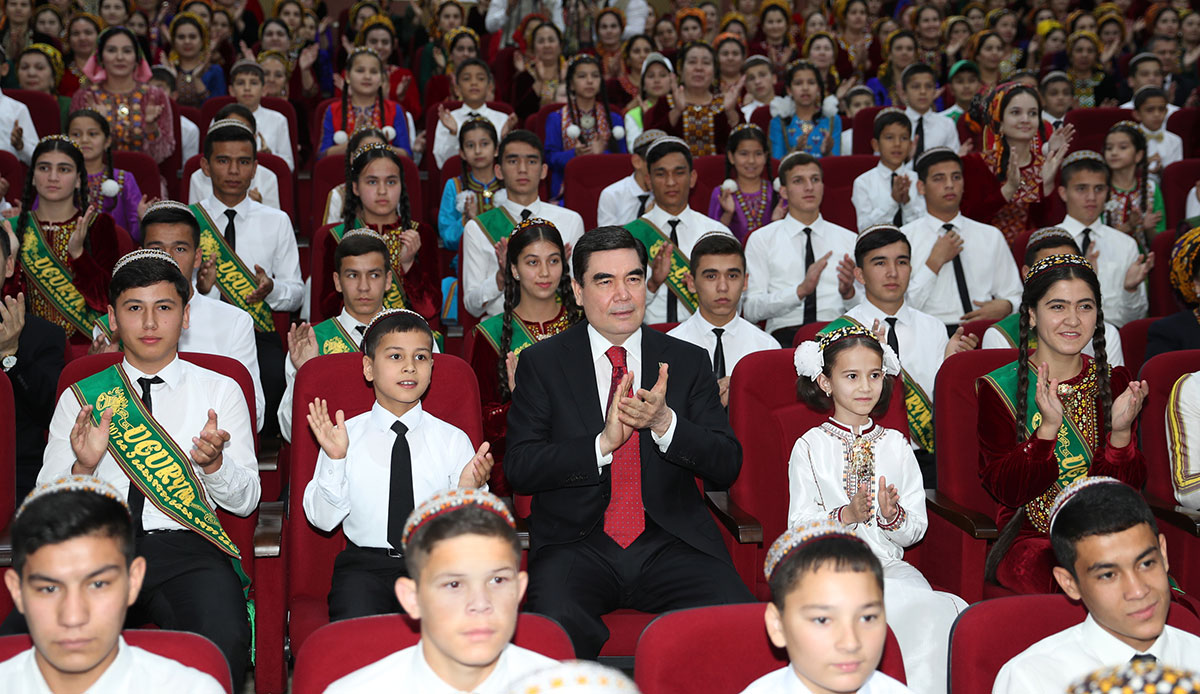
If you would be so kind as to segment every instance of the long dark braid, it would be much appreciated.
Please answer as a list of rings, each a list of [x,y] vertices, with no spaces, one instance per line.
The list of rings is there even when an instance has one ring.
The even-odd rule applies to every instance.
[[[519,262],[521,253],[531,244],[537,241],[547,241],[558,248],[562,259],[562,273],[556,293],[565,310],[568,323],[572,325],[582,319],[582,311],[576,303],[566,260],[565,248],[560,234],[554,224],[546,223],[519,227],[509,239],[504,277],[504,304],[498,365],[498,394],[502,402],[511,398],[508,383],[506,358],[512,344],[514,310],[521,301],[520,283],[514,278],[512,270]]]
[[[1142,153],[1142,161],[1135,165],[1135,175],[1138,181],[1138,189],[1139,193],[1137,201],[1143,215],[1152,211],[1153,202],[1150,198],[1149,187],[1149,172],[1148,149],[1146,138],[1139,127],[1131,122],[1123,121],[1113,126],[1108,134],[1122,133],[1127,135],[1136,152]],[[1142,237],[1138,230],[1132,230],[1136,237]]]
[[[104,178],[115,180],[116,176],[112,157],[111,134],[111,128],[106,118],[98,112],[92,109],[79,109],[69,114],[67,120],[68,132],[72,123],[79,118],[87,118],[95,122],[109,143],[105,150],[103,157],[104,163]]]

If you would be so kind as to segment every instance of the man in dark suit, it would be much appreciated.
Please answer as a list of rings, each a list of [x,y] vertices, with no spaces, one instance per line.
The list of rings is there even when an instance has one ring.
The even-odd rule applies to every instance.
[[[18,504],[35,485],[38,472],[41,467],[49,423],[54,410],[56,385],[64,365],[65,333],[59,326],[26,312],[24,295],[19,294],[15,297],[4,297],[0,302],[0,367],[12,384],[15,408],[16,479],[15,499]],[[0,265],[3,269],[3,280],[11,277],[15,268],[15,237],[6,221],[0,231]],[[0,484],[12,484],[12,480],[0,480]]]
[[[706,351],[642,326],[646,299],[646,252],[644,246],[622,227],[602,227],[585,234],[573,249],[574,292],[588,320],[525,350],[519,359],[508,423],[507,475],[516,493],[532,495],[529,609],[556,618],[572,637],[579,658],[595,658],[609,636],[600,616],[621,607],[650,612],[754,600],[736,572],[697,486],[697,478],[722,489],[734,483],[741,466],[741,446],[732,434]]]

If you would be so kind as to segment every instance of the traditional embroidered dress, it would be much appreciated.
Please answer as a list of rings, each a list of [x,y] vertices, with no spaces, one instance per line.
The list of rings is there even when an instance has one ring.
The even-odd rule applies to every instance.
[[[566,165],[575,155],[577,146],[598,140],[609,143],[606,151],[611,152],[626,153],[624,139],[612,143],[612,127],[623,127],[623,119],[618,113],[610,112],[608,119],[604,118],[601,105],[598,101],[591,110],[586,112],[576,112],[576,118],[572,118],[570,107],[566,106],[554,113],[548,115],[545,125],[545,141],[546,159],[551,171],[551,199],[561,198],[563,179]],[[579,127],[580,133],[578,138],[571,138],[567,129],[572,125]]]
[[[789,153],[797,151],[806,152],[817,158],[824,156],[823,146],[827,138],[832,138],[832,148],[829,154],[835,156],[841,154],[841,125],[840,118],[835,118],[831,121],[828,117],[821,116],[814,120],[807,120],[794,116],[784,118],[776,116],[771,119],[769,139],[771,146],[771,156],[776,159],[781,159]]]
[[[1088,108],[1097,106],[1096,89],[1104,81],[1105,73],[1100,71],[1095,71],[1086,75],[1079,75],[1069,69],[1067,74],[1071,77],[1074,97],[1081,107]]]
[[[112,178],[121,188],[115,197],[103,196],[102,186],[107,177],[104,172],[88,174],[89,200],[100,201],[101,210],[111,216],[118,226],[124,228],[135,241],[141,241],[140,223],[138,213],[138,206],[141,200],[142,193],[133,174],[124,170],[114,169]],[[151,197],[157,197],[151,192]]]
[[[928,526],[921,473],[906,437],[898,431],[881,427],[870,421],[857,432],[832,418],[808,431],[795,442],[788,464],[790,498],[788,516],[788,527],[828,518],[838,521],[863,482],[870,485],[872,518],[856,525],[856,531],[883,564],[885,585],[884,596],[889,625],[897,636],[904,658],[906,675],[915,692],[944,691],[949,630],[958,613],[966,608],[966,603],[954,595],[933,590],[921,573],[903,560],[904,548],[920,541]],[[899,491],[899,512],[890,522],[880,516],[878,500],[880,476]]]
[[[225,95],[226,87],[224,71],[220,65],[205,63],[190,71],[184,70],[179,63],[175,62],[173,66],[177,73],[177,90],[175,99],[178,104],[199,108],[208,98]]]
[[[735,209],[729,225],[731,232],[744,244],[750,233],[771,222],[771,216],[776,197],[771,184],[764,180],[759,191],[747,194],[740,191],[734,192]],[[720,220],[724,211],[720,203],[721,188],[719,186],[713,189],[708,210],[708,217]]]
[[[1024,50],[1018,47],[1013,47],[1009,54],[999,62],[999,70],[1002,80],[1007,80],[1014,73],[1020,69],[1025,56]]]
[[[176,140],[170,101],[161,88],[139,83],[131,92],[124,94],[114,94],[104,89],[102,84],[79,88],[72,97],[71,110],[90,108],[106,116],[111,128],[111,146],[112,150],[143,151],[161,164],[174,151]],[[145,112],[151,106],[161,107],[158,117],[150,124],[145,123]]]
[[[1133,210],[1138,208],[1143,214],[1155,212],[1160,213],[1160,218],[1149,238],[1143,228],[1134,229],[1133,237],[1138,241],[1139,249],[1144,252],[1149,250],[1149,240],[1155,235],[1166,230],[1164,203],[1161,191],[1153,180],[1147,180],[1150,201],[1149,210],[1142,198],[1142,189],[1140,185],[1131,190],[1122,190],[1113,185],[1109,186],[1109,200],[1106,204],[1102,219],[1105,224],[1112,227],[1123,226],[1128,222]]]
[[[678,122],[674,126],[670,122],[669,113],[674,107],[674,93],[667,93],[664,98],[660,98],[644,119],[644,129],[662,129],[670,135],[682,138],[688,145],[694,157],[724,153],[726,143],[731,129],[737,122],[730,123],[726,115],[722,95],[714,95],[709,104],[687,104]]]
[[[1035,401],[1037,366],[1031,364],[1026,409],[1026,422],[1015,423],[1018,378],[1016,361],[1005,366],[976,381],[979,398],[978,433],[980,445],[980,474],[984,488],[1002,504],[997,520],[1001,527],[1011,521],[1019,509],[1024,509],[1024,518],[1018,536],[999,563],[997,578],[1000,584],[1021,593],[1046,593],[1058,591],[1051,569],[1056,565],[1048,535],[1048,513],[1061,488],[1083,475],[1111,476],[1139,489],[1147,479],[1144,458],[1133,442],[1120,449],[1110,446],[1099,399],[1096,362],[1085,355],[1080,373],[1058,385],[1065,419],[1056,441],[1039,439],[1035,433],[1042,420]],[[1114,367],[1109,374],[1113,398],[1123,393],[1132,377],[1124,367]]]
[[[346,132],[348,137],[365,128],[382,128],[389,125],[396,131],[392,144],[406,150],[411,156],[411,147],[405,111],[395,102],[385,98],[381,114],[378,100],[373,100],[368,106],[360,107],[349,103],[344,123],[342,117],[343,111],[341,101],[335,101],[329,105],[322,122],[320,152],[322,153],[334,144],[334,134],[340,130]]]
[[[1030,206],[1042,201],[1042,170],[1045,159],[1039,145],[1033,149],[1030,162],[1020,169],[1021,181],[1014,197],[1003,205],[991,220],[992,224],[1001,230],[1010,245],[1030,227]],[[992,172],[1000,173],[1000,162],[995,150],[989,149],[982,153],[982,158]]]
[[[461,241],[465,221],[463,212],[459,211],[457,203],[459,195],[464,192],[473,192],[478,202],[477,214],[482,214],[494,207],[493,196],[503,188],[502,182],[494,177],[485,184],[480,182],[469,171],[462,175],[454,177],[446,181],[439,209],[438,222],[438,232],[445,248],[457,250]]]

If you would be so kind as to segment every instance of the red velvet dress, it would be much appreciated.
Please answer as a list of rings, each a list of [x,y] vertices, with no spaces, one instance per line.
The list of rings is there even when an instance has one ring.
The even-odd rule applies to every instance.
[[[1055,453],[1055,441],[1042,440],[1033,435],[1016,446],[1017,430],[1013,416],[993,386],[982,378],[977,384],[979,396],[978,435],[980,446],[980,476],[984,487],[1000,504],[997,522],[1002,529],[1022,506],[1026,506],[1026,518],[1015,541],[1001,560],[997,572],[999,584],[1023,594],[1050,593],[1060,590],[1051,572],[1056,563],[1045,524],[1048,512],[1058,491],[1059,465]],[[1143,455],[1136,445],[1136,424],[1129,445],[1119,448],[1110,445],[1096,392],[1094,360],[1084,354],[1084,367],[1078,375],[1062,384],[1076,387],[1076,393],[1062,396],[1064,408],[1080,426],[1085,439],[1094,452],[1087,475],[1114,477],[1140,490],[1147,476]],[[1126,390],[1131,378],[1127,368],[1112,367],[1110,381],[1114,399]]]
[[[668,93],[665,98],[658,99],[652,109],[642,117],[645,130],[659,129],[688,143],[693,156],[701,156],[724,153],[730,130],[740,122],[741,112],[737,110],[738,118],[732,124],[728,120],[721,95],[715,95],[709,105],[688,105],[675,125],[671,125],[669,114],[673,107],[674,97],[672,93]]]

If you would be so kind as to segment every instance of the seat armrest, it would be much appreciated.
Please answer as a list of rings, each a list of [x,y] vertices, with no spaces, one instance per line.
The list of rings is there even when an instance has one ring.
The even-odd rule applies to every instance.
[[[255,558],[279,557],[281,552],[281,541],[284,510],[284,502],[280,501],[261,503],[254,537],[255,551]]]
[[[708,491],[705,496],[708,508],[739,544],[759,544],[763,542],[763,532],[761,524],[756,518],[741,508],[729,498],[728,492]]]
[[[1145,496],[1156,518],[1182,530],[1196,537],[1200,537],[1200,512],[1190,510],[1147,493]]]
[[[998,530],[993,519],[984,514],[961,505],[946,495],[936,490],[926,489],[927,509],[937,514],[975,539],[992,540],[998,538]]]
[[[521,548],[525,550],[528,550],[530,546],[530,534],[528,522],[527,518],[516,517],[514,514],[516,529]]]

